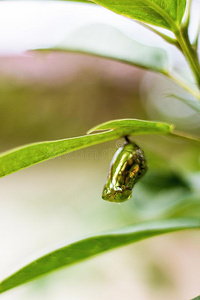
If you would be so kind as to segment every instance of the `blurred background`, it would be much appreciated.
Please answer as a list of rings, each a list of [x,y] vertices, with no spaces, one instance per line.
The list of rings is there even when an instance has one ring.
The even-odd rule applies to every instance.
[[[0,152],[28,143],[51,140],[83,135],[93,126],[112,119],[123,118],[135,118],[147,120],[165,121],[174,124],[178,130],[199,136],[200,128],[200,117],[195,111],[176,99],[168,98],[172,89],[178,89],[173,83],[158,75],[120,63],[85,55],[59,52],[42,53],[24,50],[35,48],[43,43],[50,43],[45,32],[50,32],[55,43],[67,33],[64,21],[74,29],[77,4],[55,3],[50,4],[44,3],[42,8],[32,3],[8,2],[3,1],[0,5],[1,16],[0,27],[1,52],[0,61]],[[2,178],[0,182],[0,199],[1,203],[0,216],[0,278],[4,277],[36,257],[58,247],[82,237],[141,221],[179,216],[199,216],[200,208],[199,196],[200,190],[200,156],[199,145],[191,141],[160,136],[138,136],[133,139],[145,151],[149,168],[148,174],[134,187],[132,199],[120,205],[106,202],[101,199],[101,193],[113,154],[124,141],[120,140],[95,146],[62,156]],[[0,297],[4,300],[30,300],[43,299],[98,300],[102,299],[175,300],[190,299],[200,294],[200,237],[197,231],[186,231],[157,237],[109,252],[68,268],[60,270],[38,280],[5,293]],[[138,26],[136,30],[131,21],[101,9],[95,12],[99,22],[112,24],[129,34],[137,34],[141,39],[167,47],[161,40]],[[81,5],[82,24],[91,16],[95,21],[94,7]],[[172,59],[178,64],[183,63],[177,52],[169,47]],[[32,10],[33,20],[26,26]]]

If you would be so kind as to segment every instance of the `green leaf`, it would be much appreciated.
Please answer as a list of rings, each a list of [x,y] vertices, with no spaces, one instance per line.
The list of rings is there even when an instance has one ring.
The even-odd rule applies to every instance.
[[[87,132],[90,133],[97,131],[108,130],[112,129],[119,132],[124,130],[125,127],[128,135],[139,134],[169,133],[173,130],[173,126],[166,123],[148,121],[133,119],[120,119],[118,120],[114,120],[103,123],[94,127]]]
[[[190,299],[193,300],[200,300],[200,296],[197,296],[197,297]]]
[[[126,227],[116,230],[99,235],[94,236],[83,239],[58,249],[39,258],[19,270],[4,280],[0,284],[0,294],[8,290],[30,281],[42,275],[46,274],[59,268],[68,266],[109,250],[145,239],[151,237],[179,230],[188,229],[200,228],[200,218],[182,218],[178,219],[172,219],[138,224]]]
[[[109,122],[106,124],[116,124],[116,130],[111,130],[107,132],[88,135],[72,138],[47,142],[43,142],[32,144],[26,145],[1,154],[0,157],[0,177],[2,177],[46,160],[54,158],[67,153],[71,152],[94,145],[119,138],[123,136],[129,135],[148,134],[165,134],[170,132],[171,126],[165,123],[153,122],[131,119],[119,120]]]
[[[51,48],[54,50],[66,51],[90,54],[119,61],[143,68],[148,69],[166,74],[168,71],[168,57],[166,52],[162,49],[157,47],[153,47],[149,46],[139,43],[128,37],[114,27],[108,25],[98,24],[94,24],[92,25],[88,25],[80,28],[71,34],[61,43]]]
[[[119,14],[130,18],[136,20],[151,24],[157,26],[163,27],[167,29],[172,30],[179,28],[185,11],[186,4],[186,0],[125,0],[121,1],[117,0],[93,0],[93,2],[105,7],[114,12]]]

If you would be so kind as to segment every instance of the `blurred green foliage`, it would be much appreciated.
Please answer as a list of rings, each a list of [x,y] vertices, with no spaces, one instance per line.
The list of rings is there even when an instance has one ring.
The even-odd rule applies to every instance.
[[[128,85],[110,77],[105,78],[100,74],[94,70],[82,70],[73,77],[54,84],[50,82],[29,80],[28,83],[15,78],[1,79],[0,86],[1,91],[0,110],[0,138],[2,151],[12,147],[28,143],[65,138],[85,134],[87,130],[97,124],[110,119],[127,118],[136,118],[147,119],[146,111],[141,101],[139,90],[139,81],[135,78],[132,85]],[[134,189],[133,197],[135,201],[123,207],[136,220],[168,215],[176,216],[176,212],[181,215],[190,210],[197,214],[196,208],[199,204],[198,192],[196,188],[200,183],[199,147],[195,142],[178,138],[173,138],[158,136],[139,136],[135,138],[137,143],[142,146],[146,154],[149,167],[147,174]],[[101,158],[105,164],[109,164],[111,158],[118,146],[116,142],[109,142],[89,149],[87,154],[78,158],[95,165],[95,160]],[[74,163],[80,163],[74,159]]]
[[[29,82],[25,84],[22,82],[10,79],[10,80],[0,82],[1,97],[0,104],[0,128],[3,128],[0,132],[1,150],[7,145],[11,147],[27,143],[71,137],[85,134],[87,130],[97,124],[110,119],[125,118],[129,118],[133,116],[137,118],[146,119],[146,115],[139,100],[139,93],[138,88],[126,88],[102,77],[98,76],[96,72],[86,71],[78,73],[75,77],[60,84],[42,83]]]

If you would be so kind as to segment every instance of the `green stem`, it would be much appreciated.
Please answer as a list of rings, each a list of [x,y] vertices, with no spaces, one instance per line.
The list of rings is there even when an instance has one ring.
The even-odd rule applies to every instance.
[[[191,44],[188,36],[187,29],[186,27],[182,27],[180,30],[175,32],[176,37],[182,51],[182,52],[184,55],[189,64],[195,78],[197,85],[200,91],[200,64],[198,58],[198,56],[196,52],[193,48]]]

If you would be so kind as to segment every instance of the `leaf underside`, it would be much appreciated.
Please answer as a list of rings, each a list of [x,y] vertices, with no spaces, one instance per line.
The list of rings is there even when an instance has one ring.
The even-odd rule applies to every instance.
[[[115,60],[132,65],[146,69],[166,74],[169,72],[169,64],[168,57],[166,51],[160,48],[156,47],[149,46],[135,41],[124,34],[115,28],[111,26],[102,24],[94,24],[90,25],[84,26],[71,33],[73,34],[68,35],[64,41],[48,50],[53,50],[75,52],[93,55]]]

